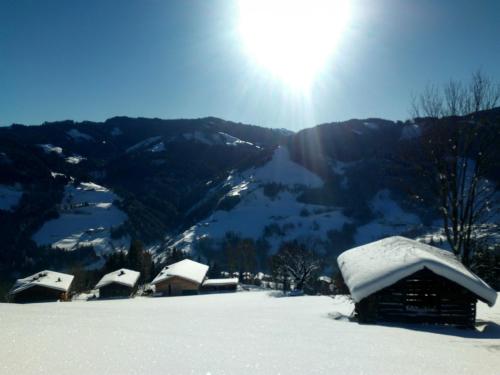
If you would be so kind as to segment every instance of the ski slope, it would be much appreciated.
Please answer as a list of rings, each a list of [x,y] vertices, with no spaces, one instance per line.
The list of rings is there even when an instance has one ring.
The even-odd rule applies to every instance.
[[[185,375],[189,374],[235,375],[270,375],[274,374],[299,375],[335,374],[432,375],[497,375],[500,367],[500,304],[491,309],[479,303],[478,319],[489,323],[482,333],[446,327],[420,326],[361,325],[344,319],[333,318],[352,312],[352,305],[343,295],[333,299],[325,296],[273,297],[266,291],[181,297],[149,298],[84,302],[31,304],[26,305],[0,304],[0,322],[2,329],[0,344],[0,373],[21,375],[68,374],[74,375],[115,374]]]

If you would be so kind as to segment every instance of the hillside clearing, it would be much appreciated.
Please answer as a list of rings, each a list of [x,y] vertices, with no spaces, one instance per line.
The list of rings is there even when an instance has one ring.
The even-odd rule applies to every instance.
[[[275,374],[462,374],[497,374],[500,367],[500,304],[491,309],[482,303],[478,305],[478,321],[488,321],[488,325],[482,333],[445,327],[408,326],[404,327],[361,325],[344,320],[334,320],[331,316],[350,313],[352,306],[345,297],[332,298],[311,296],[280,298],[270,296],[268,292],[240,292],[242,293],[164,298],[140,298],[125,300],[21,305],[0,304],[0,325],[3,329],[0,344],[0,373],[11,374]]]

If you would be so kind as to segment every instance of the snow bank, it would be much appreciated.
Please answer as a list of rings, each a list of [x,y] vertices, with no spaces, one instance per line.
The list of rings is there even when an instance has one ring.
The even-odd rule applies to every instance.
[[[114,283],[120,284],[128,287],[133,288],[137,282],[140,276],[140,272],[135,271],[123,268],[116,271],[107,274],[102,277],[100,281],[96,284],[95,289],[98,289],[107,285]]]
[[[495,291],[461,264],[452,253],[404,237],[394,236],[364,245],[344,252],[338,258],[338,263],[344,279],[354,300],[358,302],[364,298],[416,272],[425,268],[462,286],[486,301],[490,306],[494,305],[497,295]]]
[[[7,210],[5,211],[11,210],[16,207],[19,203],[22,197],[23,193],[21,186],[17,185],[0,185],[0,210]]]
[[[72,275],[47,270],[42,271],[22,279],[18,279],[13,287],[8,294],[15,294],[30,288],[34,286],[41,286],[62,291],[67,292],[73,280],[74,276]]]
[[[204,279],[209,267],[207,265],[196,262],[189,259],[185,259],[181,261],[164,267],[151,283],[153,285],[161,282],[172,277],[179,277],[201,284]]]

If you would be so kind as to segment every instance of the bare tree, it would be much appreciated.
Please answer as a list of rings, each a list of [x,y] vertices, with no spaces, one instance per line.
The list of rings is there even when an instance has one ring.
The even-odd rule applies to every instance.
[[[494,184],[488,179],[493,169],[498,166],[499,118],[486,115],[481,115],[481,111],[492,109],[498,104],[500,96],[500,85],[496,85],[479,70],[472,75],[470,85],[466,86],[459,82],[451,80],[440,89],[436,86],[428,86],[420,96],[413,97],[412,106],[413,114],[426,116],[415,120],[425,125],[425,131],[421,139],[419,160],[417,167],[420,174],[427,177],[435,197],[439,203],[439,211],[443,220],[443,229],[450,247],[466,266],[472,261],[472,242],[479,233],[486,236],[488,228],[484,225],[493,213],[493,202],[496,193]]]
[[[278,278],[283,280],[284,286],[287,282],[287,278],[290,277],[294,282],[296,288],[300,290],[314,278],[315,274],[320,268],[321,264],[316,254],[312,251],[307,249],[303,244],[302,245],[295,241],[291,242],[287,242],[282,245],[276,255],[272,256],[272,264],[273,274]]]

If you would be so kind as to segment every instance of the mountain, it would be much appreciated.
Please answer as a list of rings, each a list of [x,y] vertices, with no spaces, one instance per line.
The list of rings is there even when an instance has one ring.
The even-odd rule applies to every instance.
[[[415,123],[370,119],[324,124],[295,133],[281,129],[271,129],[212,118],[174,120],[116,117],[101,123],[64,121],[32,126],[14,125],[0,129],[0,234],[3,242],[0,251],[0,269],[13,272],[43,265],[63,268],[76,263],[92,268],[100,266],[106,254],[127,249],[132,238],[141,239],[161,262],[167,249],[175,247],[223,264],[228,261],[228,250],[235,241],[250,239],[258,252],[259,267],[265,268],[267,256],[275,251],[283,241],[296,239],[307,242],[331,264],[338,253],[349,247],[389,235],[402,234],[411,237],[439,234],[439,222],[435,208],[412,199],[408,185],[421,187],[421,195],[427,194],[425,184],[404,163],[406,151],[417,148],[419,137],[427,130],[425,118]],[[498,186],[499,177],[491,176]]]

